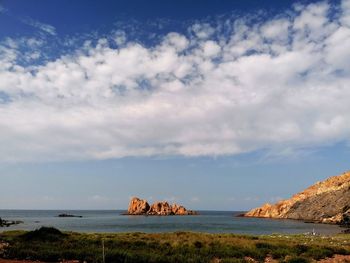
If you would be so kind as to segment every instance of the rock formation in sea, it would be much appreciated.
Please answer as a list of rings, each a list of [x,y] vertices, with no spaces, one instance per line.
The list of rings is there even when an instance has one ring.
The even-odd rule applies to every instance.
[[[130,201],[127,213],[129,215],[155,215],[159,216],[178,215],[195,215],[196,211],[188,210],[183,206],[176,204],[171,205],[167,202],[166,201],[160,202],[156,202],[151,205],[145,200],[135,197]]]
[[[0,219],[0,227],[8,227],[12,225],[15,225],[23,223],[23,221],[17,221],[5,220],[1,218]]]
[[[320,222],[323,223],[330,223],[348,225],[350,224],[350,170],[338,176],[331,177],[322,182],[318,182],[301,192],[293,196],[289,199],[280,201],[275,204],[271,204],[267,203],[244,214],[244,216],[249,217],[281,218],[296,219]]]
[[[75,215],[63,213],[61,214],[59,214],[58,217],[72,217],[81,218],[84,216],[79,215]]]
[[[132,198],[129,204],[127,214],[134,215],[143,215],[147,213],[149,211],[150,207],[150,206],[146,200],[143,200],[136,197],[135,197],[133,198]]]

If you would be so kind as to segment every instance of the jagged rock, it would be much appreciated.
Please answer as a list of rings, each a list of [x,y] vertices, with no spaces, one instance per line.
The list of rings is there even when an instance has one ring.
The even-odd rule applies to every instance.
[[[1,218],[0,219],[0,227],[8,227],[12,225],[15,225],[23,223],[23,221],[17,221],[5,220]]]
[[[298,219],[325,223],[346,224],[341,222],[348,222],[347,218],[348,213],[350,222],[350,214],[349,210],[350,200],[350,171],[338,176],[333,176],[322,182],[318,182],[305,190],[295,195],[289,199],[280,201],[273,205],[271,204],[266,204],[261,207],[253,209],[245,214],[244,216],[251,217],[286,218],[293,219]]]
[[[147,214],[150,215],[170,215],[175,214],[172,211],[172,209],[171,204],[170,206],[168,202],[157,202],[153,204],[152,204],[150,209]]]
[[[135,197],[133,198],[132,198],[129,205],[127,214],[132,215],[141,215],[145,214],[149,211],[150,207],[147,201],[145,200],[140,199],[136,197]]]
[[[148,201],[144,200],[134,197],[130,202],[127,214],[130,215],[156,215],[160,216],[177,215],[194,215],[198,214],[194,211],[190,210],[188,210],[183,206],[176,204],[171,205],[167,202],[166,201],[160,202],[156,202],[150,206],[147,202]]]
[[[173,214],[178,215],[196,215],[196,212],[192,210],[188,210],[183,206],[179,205],[175,203],[175,204],[172,205],[172,210]]]
[[[182,205],[173,204],[172,209],[173,214],[182,215],[188,215],[188,212],[185,207],[181,206]]]

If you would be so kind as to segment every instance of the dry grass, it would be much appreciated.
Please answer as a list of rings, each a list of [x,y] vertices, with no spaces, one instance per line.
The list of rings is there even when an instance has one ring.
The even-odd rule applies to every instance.
[[[52,261],[75,259],[90,262],[102,262],[102,240],[104,240],[106,255],[106,262],[249,262],[253,260],[257,262],[264,262],[267,257],[279,262],[309,262],[313,260],[318,260],[336,255],[350,255],[350,235],[324,236],[286,235],[253,236],[226,234],[212,234],[184,232],[147,234],[143,233],[99,234],[66,233],[62,235],[54,231],[45,230],[34,232],[13,231],[0,234],[0,239],[10,244],[3,256],[10,258]]]

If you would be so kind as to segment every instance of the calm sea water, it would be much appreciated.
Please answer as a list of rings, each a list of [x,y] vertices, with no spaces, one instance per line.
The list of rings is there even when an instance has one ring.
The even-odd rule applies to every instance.
[[[89,232],[162,232],[187,231],[218,233],[260,234],[285,233],[304,233],[314,231],[323,234],[333,234],[342,231],[338,226],[330,225],[306,223],[301,221],[289,220],[263,219],[235,217],[242,212],[218,211],[199,211],[200,215],[194,216],[167,216],[163,217],[155,216],[129,216],[121,215],[124,211],[117,210],[105,211],[94,211],[80,210],[76,211],[52,210],[0,210],[0,217],[9,220],[20,220],[25,223],[4,228],[0,228],[0,231],[19,229],[26,230],[33,230],[43,226],[52,226],[64,231]],[[56,216],[61,213],[65,213],[83,216],[82,218],[60,218]]]

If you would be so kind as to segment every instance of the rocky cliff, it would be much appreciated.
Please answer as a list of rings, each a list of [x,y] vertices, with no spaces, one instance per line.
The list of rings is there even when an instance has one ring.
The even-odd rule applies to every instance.
[[[297,219],[315,221],[325,223],[330,223],[349,224],[350,220],[350,171],[344,173],[341,175],[331,177],[324,181],[318,182],[310,187],[286,200],[282,200],[275,204],[264,204],[262,207],[256,208],[246,213],[244,216],[251,217],[282,218]]]
[[[161,216],[174,215],[195,215],[196,213],[195,211],[189,210],[182,206],[177,204],[170,205],[169,203],[165,201],[161,202],[155,202],[155,203],[151,205],[145,200],[140,199],[136,197],[133,197],[130,202],[127,213],[129,215],[157,215]]]

